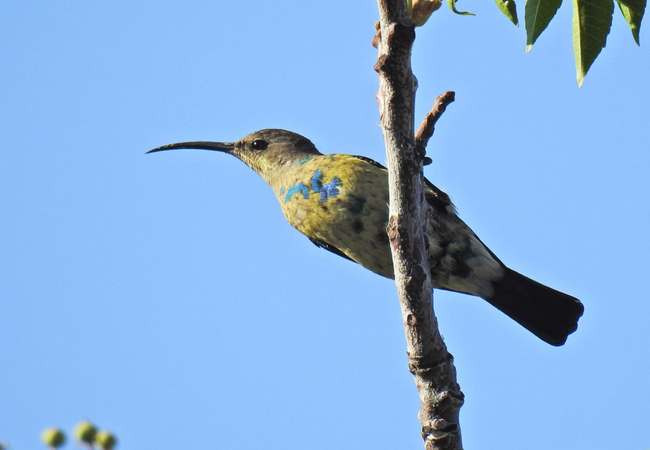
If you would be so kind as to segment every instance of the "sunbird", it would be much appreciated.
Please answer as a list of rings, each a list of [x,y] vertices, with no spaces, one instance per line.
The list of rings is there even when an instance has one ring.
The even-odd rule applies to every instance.
[[[250,134],[236,142],[216,142],[200,141],[175,143],[156,148],[146,153],[180,149],[199,149],[223,152],[235,156],[260,175],[273,190],[289,223],[316,245],[385,277],[394,278],[393,265],[387,229],[389,214],[388,172],[383,165],[367,157],[344,154],[321,154],[310,140],[296,133],[280,129],[264,129]],[[545,286],[506,267],[459,217],[448,195],[424,178],[425,200],[432,207],[427,230],[432,287],[481,297],[550,345],[559,346],[565,343],[568,335],[575,331],[584,308],[578,299]]]

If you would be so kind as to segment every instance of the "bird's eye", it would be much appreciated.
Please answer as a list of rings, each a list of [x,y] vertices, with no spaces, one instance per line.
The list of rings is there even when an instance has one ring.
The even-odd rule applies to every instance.
[[[251,143],[252,150],[265,150],[268,146],[268,142],[264,140],[256,140]]]

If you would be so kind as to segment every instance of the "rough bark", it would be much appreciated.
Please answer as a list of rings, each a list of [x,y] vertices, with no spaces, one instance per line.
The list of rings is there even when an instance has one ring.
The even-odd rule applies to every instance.
[[[425,236],[428,211],[423,195],[422,168],[425,146],[429,136],[420,133],[417,146],[414,134],[414,101],[417,82],[411,71],[410,55],[415,34],[412,22],[408,15],[405,0],[378,0],[380,19],[373,44],[378,48],[379,54],[375,69],[379,75],[379,87],[377,98],[386,148],[390,190],[390,215],[388,231],[394,261],[395,277],[406,335],[409,369],[414,376],[422,406],[418,415],[426,450],[458,450],[462,448],[458,414],[463,402],[463,395],[457,383],[453,357],[448,352],[439,332],[436,318],[433,312],[432,291]],[[423,126],[433,132],[434,121]]]

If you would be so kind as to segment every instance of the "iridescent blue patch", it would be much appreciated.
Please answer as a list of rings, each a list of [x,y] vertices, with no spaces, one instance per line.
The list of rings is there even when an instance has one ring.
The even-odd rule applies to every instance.
[[[334,197],[338,195],[339,191],[336,187],[343,185],[339,178],[334,177],[331,183],[327,184],[323,184],[320,190],[321,199],[321,203],[326,202],[329,197]]]
[[[314,173],[310,180],[311,187],[311,191],[320,195],[322,203],[326,202],[330,197],[336,197],[339,193],[338,187],[343,185],[339,177],[334,177],[331,183],[323,183],[322,178],[322,171],[318,168]],[[301,181],[287,190],[284,200],[285,203],[289,201],[296,194],[301,193],[304,199],[309,199],[310,189]],[[281,195],[285,192],[283,187],[280,192]]]
[[[315,192],[319,192],[322,186],[322,173],[320,169],[317,169],[311,179],[311,186],[313,191]]]
[[[299,182],[299,183],[293,186],[288,189],[287,190],[285,198],[285,203],[289,201],[293,195],[298,193],[302,193],[304,199],[308,199],[309,197],[309,190],[307,186],[302,182]]]

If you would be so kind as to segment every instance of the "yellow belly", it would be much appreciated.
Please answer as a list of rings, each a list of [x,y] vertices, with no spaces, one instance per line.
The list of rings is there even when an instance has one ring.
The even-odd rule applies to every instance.
[[[385,171],[364,161],[349,155],[323,155],[295,164],[300,166],[298,172],[294,164],[290,181],[274,189],[286,218],[293,226],[308,237],[326,242],[366,268],[385,277],[393,277],[392,260],[386,230],[388,217],[387,176]]]

